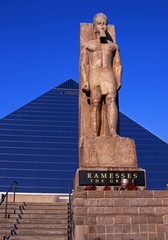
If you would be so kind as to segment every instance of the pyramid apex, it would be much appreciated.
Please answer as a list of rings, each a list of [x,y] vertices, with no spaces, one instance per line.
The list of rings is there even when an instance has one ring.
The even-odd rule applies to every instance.
[[[55,89],[79,89],[79,83],[72,79],[68,79],[70,80],[67,80],[55,87]]]

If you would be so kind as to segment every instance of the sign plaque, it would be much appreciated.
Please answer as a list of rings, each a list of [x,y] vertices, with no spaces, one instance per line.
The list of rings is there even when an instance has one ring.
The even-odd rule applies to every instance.
[[[94,185],[97,186],[120,186],[121,184],[121,179],[127,179],[132,183],[134,183],[138,186],[145,186],[145,172],[144,170],[140,171],[99,171],[80,170],[79,173],[79,185],[82,186]]]

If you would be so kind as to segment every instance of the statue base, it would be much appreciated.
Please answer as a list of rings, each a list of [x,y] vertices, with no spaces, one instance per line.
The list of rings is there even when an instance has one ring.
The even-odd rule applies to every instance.
[[[80,139],[80,147],[79,145],[80,153],[80,167],[94,167],[98,168],[107,167],[115,167],[119,168],[121,167],[134,168],[138,167],[137,162],[136,151],[135,144],[133,140],[129,138],[119,137],[121,136],[113,137],[108,136],[106,137],[84,137]]]

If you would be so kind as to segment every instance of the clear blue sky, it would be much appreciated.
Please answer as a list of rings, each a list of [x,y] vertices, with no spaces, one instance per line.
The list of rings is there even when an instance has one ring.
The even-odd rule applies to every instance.
[[[168,143],[168,49],[168,0],[162,0],[67,0],[0,0],[0,111],[0,119],[5,116],[69,78],[79,81],[79,26],[81,22],[92,22],[93,17],[96,13],[101,12],[105,13],[109,20],[109,24],[114,24],[116,28],[117,41],[120,47],[121,55],[123,66],[123,84],[120,93],[120,111]]]

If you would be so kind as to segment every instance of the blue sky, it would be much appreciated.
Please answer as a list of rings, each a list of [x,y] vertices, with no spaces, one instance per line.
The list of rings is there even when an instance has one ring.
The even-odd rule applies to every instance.
[[[167,108],[168,99],[168,0],[162,0],[70,0],[59,1],[57,0],[0,0],[0,107],[0,119],[5,116],[69,78],[79,81],[79,27],[81,22],[92,22],[93,17],[96,13],[101,12],[105,13],[109,20],[109,24],[115,24],[117,41],[120,48],[123,67],[122,87],[120,91],[120,111],[168,143],[168,106]]]

